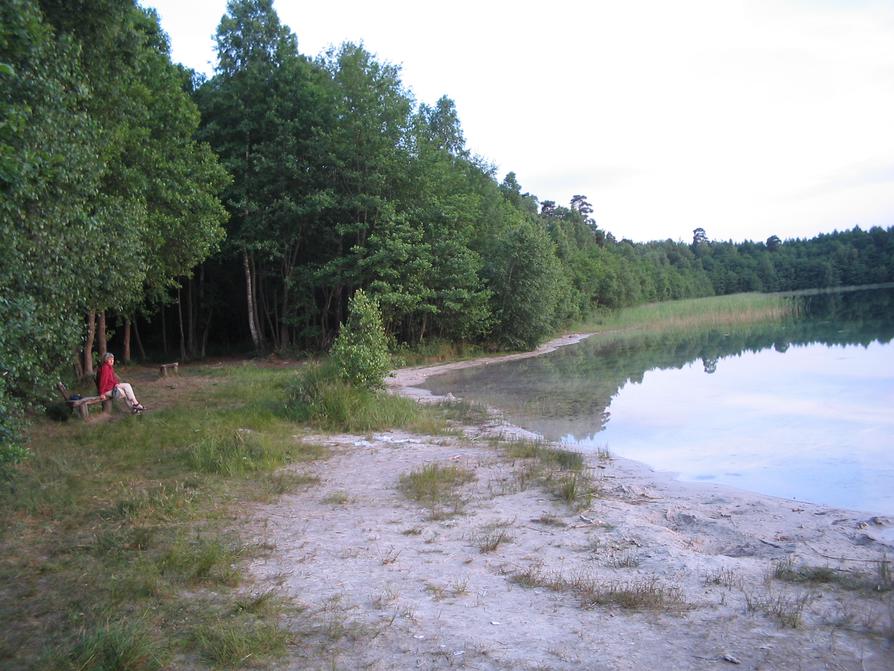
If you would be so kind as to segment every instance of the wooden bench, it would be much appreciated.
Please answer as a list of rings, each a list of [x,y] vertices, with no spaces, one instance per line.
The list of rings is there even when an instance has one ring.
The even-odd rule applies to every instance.
[[[160,372],[160,377],[167,377],[169,373],[173,374],[177,374],[179,371],[179,362],[172,362],[174,363],[161,364],[159,368]]]
[[[112,399],[107,399],[103,400],[98,396],[83,397],[78,399],[71,399],[69,391],[64,383],[60,381],[56,386],[69,408],[77,412],[82,419],[86,420],[89,415],[89,406],[98,404],[102,404],[102,411],[105,413],[110,413],[112,408]]]

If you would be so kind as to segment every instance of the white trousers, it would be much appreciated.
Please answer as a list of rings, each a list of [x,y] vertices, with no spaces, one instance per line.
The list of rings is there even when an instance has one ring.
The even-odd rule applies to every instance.
[[[114,389],[113,397],[116,398],[122,396],[130,409],[139,404],[135,396],[131,384],[122,382],[117,384]]]

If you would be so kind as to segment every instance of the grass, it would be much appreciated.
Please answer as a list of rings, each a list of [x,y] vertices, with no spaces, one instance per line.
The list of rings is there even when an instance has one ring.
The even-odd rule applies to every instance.
[[[314,483],[315,479],[279,467],[325,457],[325,449],[297,440],[304,429],[285,416],[282,400],[290,372],[251,366],[231,366],[221,370],[186,368],[176,381],[176,405],[167,384],[136,380],[141,399],[154,410],[140,417],[116,416],[112,421],[56,422],[36,417],[28,436],[33,456],[0,491],[0,624],[5,632],[0,647],[0,667],[26,669],[169,669],[173,660],[188,658],[192,669],[265,663],[283,652],[289,638],[279,621],[288,604],[266,597],[253,604],[241,594],[243,560],[265,549],[247,542],[232,530],[245,501],[265,500]]]
[[[584,458],[582,453],[566,449],[553,447],[542,441],[534,440],[518,440],[508,442],[503,444],[505,453],[510,457],[516,459],[533,459],[548,467],[553,467],[563,470],[580,471],[584,465]]]
[[[800,584],[830,584],[849,591],[858,591],[870,594],[876,594],[889,592],[894,588],[890,568],[890,562],[886,558],[875,562],[875,571],[871,572],[837,569],[827,566],[813,566],[805,564],[796,564],[792,556],[777,562],[773,565],[773,577],[784,582]]]
[[[771,591],[760,593],[744,591],[747,612],[757,612],[762,613],[777,620],[782,627],[796,629],[800,627],[803,621],[803,615],[807,606],[818,597],[808,593],[794,595],[781,593],[775,594]]]
[[[722,296],[659,302],[630,307],[615,311],[600,313],[587,321],[576,325],[575,330],[590,331],[627,331],[639,333],[654,331],[683,330],[701,327],[716,327],[776,320],[793,315],[797,309],[797,302],[780,294],[743,293]]]
[[[585,459],[582,453],[552,446],[543,441],[535,440],[497,441],[507,457],[528,462],[516,471],[518,489],[524,489],[533,484],[540,486],[573,509],[580,510],[588,508],[591,504],[593,499],[599,497],[601,493],[597,483],[585,468]]]
[[[141,417],[116,415],[111,421],[58,421],[36,416],[28,435],[32,456],[0,490],[0,628],[0,668],[43,669],[168,669],[172,659],[188,658],[191,669],[267,664],[289,644],[279,622],[290,605],[277,599],[264,599],[265,608],[250,613],[241,594],[244,558],[271,548],[247,543],[234,531],[247,501],[267,501],[319,482],[292,465],[325,457],[326,449],[300,440],[311,429],[364,433],[391,428],[438,434],[450,433],[449,422],[480,416],[482,410],[461,402],[426,409],[404,398],[351,388],[327,377],[323,366],[309,364],[296,371],[255,362],[239,365],[183,366],[178,377],[159,381],[153,368],[123,370],[151,411]],[[433,506],[450,503],[455,514],[462,506],[450,489],[474,477],[470,472],[446,467],[418,495]],[[337,492],[327,499],[335,506],[349,502],[347,493]]]
[[[463,505],[457,495],[458,489],[463,485],[475,479],[474,474],[470,471],[454,464],[442,465],[433,463],[403,475],[399,478],[399,490],[410,499],[419,502],[431,510],[432,518],[437,518],[453,514],[459,514]]]
[[[500,520],[484,526],[478,533],[475,542],[482,554],[493,552],[502,544],[512,541],[512,536],[508,533],[508,528],[514,524],[514,520]]]
[[[139,621],[107,622],[84,634],[76,643],[70,657],[71,668],[110,671],[125,669],[137,671],[154,671],[164,667],[167,660],[159,655],[156,642],[152,640],[150,631]]]
[[[662,585],[655,577],[645,577],[629,581],[599,580],[584,574],[566,578],[558,571],[549,572],[544,570],[542,564],[534,564],[526,570],[513,574],[511,580],[515,583],[528,588],[545,588],[554,591],[571,593],[579,599],[582,608],[588,609],[600,606],[609,607],[613,606],[628,610],[643,610],[667,612],[681,612],[689,607],[683,599],[682,590],[678,587]]]
[[[457,343],[437,339],[424,342],[411,347],[403,345],[395,347],[391,357],[394,368],[409,366],[430,365],[446,362],[465,360],[493,353],[477,344],[465,343]]]
[[[193,634],[192,639],[203,658],[217,666],[233,667],[242,665],[253,658],[263,659],[283,656],[289,641],[289,634],[272,622],[261,622],[252,617],[241,616],[224,620],[216,620],[197,627]]]

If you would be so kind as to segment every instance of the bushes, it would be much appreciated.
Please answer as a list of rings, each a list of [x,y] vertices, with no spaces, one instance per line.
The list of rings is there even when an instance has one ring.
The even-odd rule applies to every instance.
[[[287,387],[287,407],[291,418],[300,422],[308,422],[324,430],[363,432],[399,426],[408,426],[419,420],[424,411],[412,400],[352,385],[338,377],[337,370],[330,365],[309,365],[304,367]]]
[[[343,325],[331,351],[331,363],[339,378],[352,385],[369,390],[381,388],[386,374],[390,368],[386,337],[383,326],[381,312],[376,300],[367,296],[362,290],[358,290],[350,301],[348,323]]]

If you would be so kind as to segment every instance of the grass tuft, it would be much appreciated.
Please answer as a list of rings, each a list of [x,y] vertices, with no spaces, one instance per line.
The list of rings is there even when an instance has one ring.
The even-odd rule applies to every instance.
[[[475,541],[481,553],[489,553],[495,551],[501,544],[512,541],[512,536],[508,533],[508,528],[514,524],[514,520],[502,520],[486,525],[480,530]]]
[[[542,564],[536,564],[512,576],[512,581],[527,588],[545,588],[554,591],[571,593],[579,598],[581,607],[587,609],[599,606],[615,606],[628,610],[648,610],[670,612],[681,612],[689,607],[683,599],[682,590],[677,587],[662,585],[655,576],[628,581],[601,581],[587,575],[582,574],[569,578],[563,577],[558,571],[552,572],[544,571]]]
[[[226,620],[222,619],[199,626],[193,634],[193,640],[204,658],[217,665],[229,667],[240,667],[251,661],[255,662],[265,659],[284,655],[291,635],[287,631],[272,623],[259,622],[253,618],[236,616]]]
[[[774,578],[788,583],[825,584],[830,584],[849,591],[858,591],[868,593],[884,593],[892,590],[892,583],[889,565],[889,561],[885,558],[875,563],[875,572],[871,573],[860,571],[837,569],[827,566],[812,566],[804,564],[797,565],[792,556],[774,563],[772,573]]]
[[[453,464],[443,465],[433,463],[401,476],[399,482],[399,490],[410,499],[418,502],[431,509],[433,517],[439,517],[445,514],[444,508],[452,505],[453,512],[458,513],[461,509],[461,502],[456,495],[458,488],[476,478],[471,471]]]
[[[774,594],[772,592],[760,593],[744,591],[747,611],[763,613],[777,620],[782,627],[796,629],[801,626],[805,609],[817,596],[807,593],[798,595]]]
[[[76,644],[68,660],[68,667],[72,669],[96,671],[155,671],[164,667],[165,655],[160,645],[153,641],[147,629],[139,622],[125,622],[116,623],[108,622],[84,634]]]
[[[519,459],[535,459],[547,466],[551,466],[564,470],[580,471],[584,465],[584,458],[582,453],[570,450],[550,446],[543,441],[531,440],[519,440],[507,443],[505,449],[508,456]]]
[[[238,573],[235,566],[242,553],[241,548],[226,543],[217,537],[188,539],[180,535],[163,556],[159,564],[162,574],[173,577],[182,582],[193,584],[219,584],[233,586],[238,584]]]

